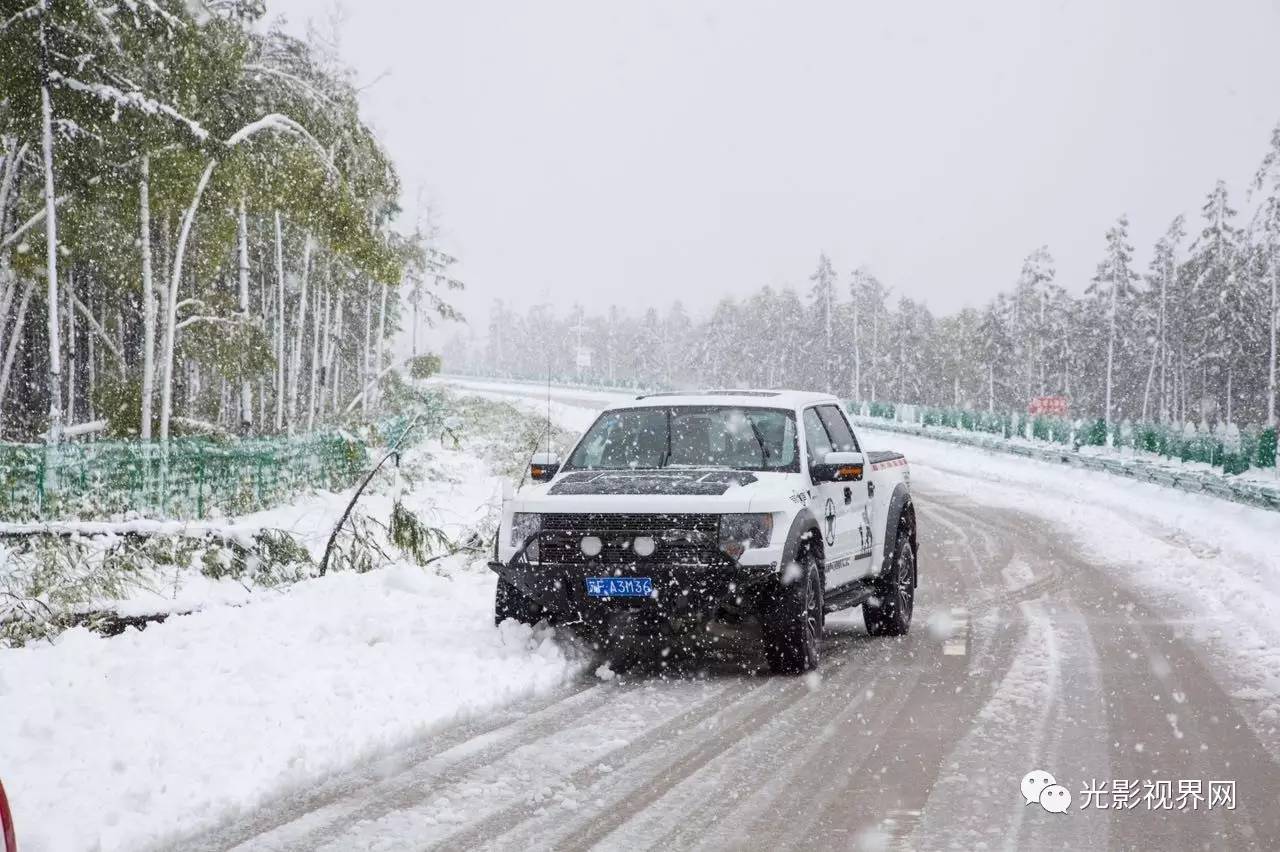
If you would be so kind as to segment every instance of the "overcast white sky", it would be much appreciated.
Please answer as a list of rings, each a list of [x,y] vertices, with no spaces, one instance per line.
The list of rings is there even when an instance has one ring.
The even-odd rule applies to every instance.
[[[1104,230],[1126,211],[1143,267],[1153,241],[1179,211],[1193,216],[1219,176],[1229,181],[1239,206],[1280,114],[1280,7],[1268,0],[1221,2],[987,2],[887,3],[664,0],[660,2],[363,0],[344,4],[343,54],[367,83],[364,108],[397,162],[410,204],[419,185],[438,212],[443,248],[459,256],[468,291],[459,303],[482,334],[489,303],[497,296],[523,306],[544,299],[602,310],[612,303],[640,307],[680,298],[696,310],[765,284],[805,286],[821,250],[830,254],[845,286],[850,270],[866,262],[887,284],[943,313],[979,303],[1012,283],[1028,250],[1048,243],[1066,287],[1082,291],[1102,253]],[[332,0],[268,0],[269,15],[286,14],[293,30],[330,15]]]

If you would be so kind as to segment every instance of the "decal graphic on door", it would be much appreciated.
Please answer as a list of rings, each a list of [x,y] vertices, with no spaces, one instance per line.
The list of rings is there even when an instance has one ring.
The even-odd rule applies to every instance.
[[[825,539],[828,546],[834,546],[836,540],[835,523],[837,515],[833,499],[827,498],[824,517],[826,521],[826,526]]]
[[[859,539],[857,549],[854,558],[858,559],[870,556],[873,540],[872,531],[869,514],[869,505],[864,505],[859,523],[858,534]]]

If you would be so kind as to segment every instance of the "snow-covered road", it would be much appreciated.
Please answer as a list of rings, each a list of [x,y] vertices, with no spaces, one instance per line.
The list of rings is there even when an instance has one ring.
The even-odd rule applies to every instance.
[[[831,618],[820,671],[799,680],[755,675],[753,651],[726,641],[657,675],[635,674],[604,681],[592,677],[410,743],[391,758],[353,768],[224,825],[219,831],[176,843],[173,849],[703,848],[1280,848],[1280,682],[1280,624],[1280,515],[1139,484],[910,438],[865,434],[866,442],[907,451],[920,518],[921,576],[915,630],[902,640],[870,639],[855,612]],[[1052,773],[1074,799],[1065,815],[1024,803],[1018,783],[1032,768]],[[557,389],[552,395],[552,416],[580,429],[609,395]],[[545,388],[468,383],[471,388],[545,410]]]

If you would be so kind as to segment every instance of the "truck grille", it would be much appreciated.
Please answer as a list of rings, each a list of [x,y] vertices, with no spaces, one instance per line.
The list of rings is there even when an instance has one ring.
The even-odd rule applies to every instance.
[[[591,561],[609,565],[634,564],[649,561],[671,564],[707,564],[717,559],[719,519],[715,514],[628,514],[606,513],[554,513],[542,515],[542,535],[539,541],[540,561],[544,563],[580,564]],[[657,548],[652,556],[644,559],[636,555],[629,545],[636,536],[652,536]],[[579,548],[583,536],[597,536],[605,545],[599,556],[588,559]]]

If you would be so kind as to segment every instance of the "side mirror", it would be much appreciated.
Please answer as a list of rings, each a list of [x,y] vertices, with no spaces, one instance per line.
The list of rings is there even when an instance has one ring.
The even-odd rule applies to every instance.
[[[549,482],[556,474],[561,466],[561,462],[558,456],[552,453],[540,452],[532,456],[530,464],[530,478],[536,482]]]
[[[811,474],[814,482],[847,482],[860,481],[863,477],[865,461],[864,455],[859,452],[829,452],[824,457],[822,462],[811,465]]]

